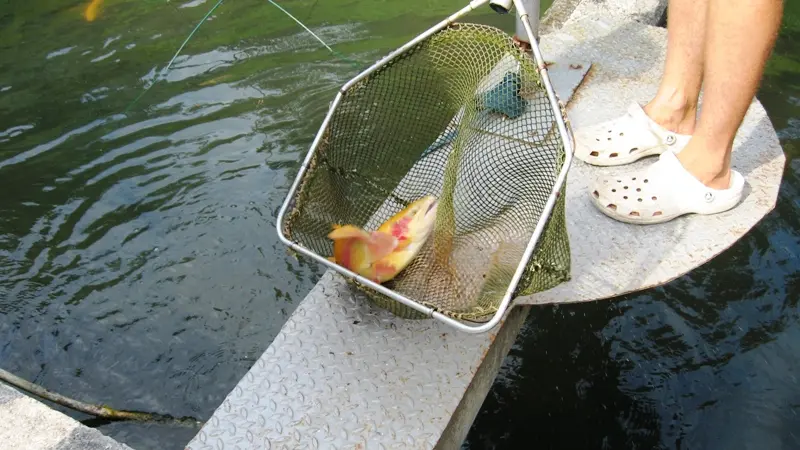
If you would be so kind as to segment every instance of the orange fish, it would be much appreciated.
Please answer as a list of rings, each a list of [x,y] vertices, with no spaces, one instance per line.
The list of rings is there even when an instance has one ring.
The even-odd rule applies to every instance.
[[[84,11],[83,15],[86,21],[90,22],[94,21],[97,17],[99,13],[100,8],[104,0],[92,0],[87,6]]]
[[[434,196],[426,196],[414,202],[381,225],[377,231],[369,232],[352,225],[334,225],[333,231],[327,236],[334,241],[334,256],[327,259],[377,283],[383,283],[392,279],[398,274],[415,258],[433,230],[438,204]]]

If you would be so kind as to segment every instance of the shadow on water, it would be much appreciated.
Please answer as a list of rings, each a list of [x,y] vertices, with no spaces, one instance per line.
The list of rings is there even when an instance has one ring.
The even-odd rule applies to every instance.
[[[777,207],[743,239],[709,263],[662,287],[604,302],[534,308],[519,338],[508,357],[464,443],[463,449],[551,448],[556,449],[800,449],[800,323],[800,257],[800,96],[800,4],[787,1],[784,26],[758,95],[778,133],[787,159]]]

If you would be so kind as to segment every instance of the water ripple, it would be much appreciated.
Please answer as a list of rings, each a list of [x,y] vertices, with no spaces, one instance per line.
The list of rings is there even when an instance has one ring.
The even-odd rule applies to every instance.
[[[124,116],[118,113],[159,70],[150,66],[148,76],[121,73],[111,65],[98,69],[115,75],[78,84],[80,94],[64,91],[62,99],[76,98],[83,107],[70,112],[71,126],[54,129],[51,111],[20,111],[0,134],[0,140],[16,143],[14,153],[3,152],[0,174],[23,195],[0,198],[0,268],[0,335],[5,339],[0,351],[6,369],[88,401],[108,402],[126,408],[207,416],[263,349],[313,283],[320,270],[289,258],[274,232],[274,216],[335,90],[352,74],[352,69],[336,61],[317,67],[304,62],[263,65],[272,57],[290,58],[319,50],[308,37],[301,33],[191,51],[177,60],[175,68],[143,98],[143,111]],[[120,66],[131,67],[128,58],[147,52],[147,38],[132,42],[128,34],[110,30],[96,47],[82,42],[49,53],[49,63],[108,63],[118,57]],[[334,44],[362,40],[363,30],[358,24],[320,27],[319,33]],[[219,69],[250,64],[262,69],[221,73]],[[12,79],[7,85],[24,86],[19,92],[32,92],[33,85]]]

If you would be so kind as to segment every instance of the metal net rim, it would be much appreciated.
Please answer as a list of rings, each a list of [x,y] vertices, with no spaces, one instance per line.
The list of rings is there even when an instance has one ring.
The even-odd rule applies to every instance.
[[[302,169],[298,176],[299,183],[294,194],[287,198],[287,213],[285,219],[281,224],[283,232],[287,239],[306,248],[294,237],[292,225],[301,213],[299,205],[303,203],[303,199],[308,197],[307,184],[311,179],[310,174],[316,169],[321,154],[318,150],[326,146],[331,134],[331,120],[321,128],[316,145],[312,146],[308,166]],[[510,44],[514,46],[512,37],[495,27],[481,24],[463,23],[453,23],[431,35],[425,40],[408,49],[396,58],[386,62],[373,73],[355,83],[347,90],[339,91],[344,96],[354,89],[369,84],[371,80],[388,70],[403,56],[429,43],[433,37],[449,31],[473,27],[480,29],[487,29],[505,36]],[[407,318],[420,318],[428,316],[375,290],[340,272],[349,285],[356,288],[367,295],[371,302],[400,316],[410,316]],[[468,311],[449,311],[423,299],[405,296],[417,304],[455,319],[482,322],[499,311],[499,303],[485,307],[475,305]],[[537,243],[537,249],[541,246],[549,230],[554,226],[562,226],[564,219],[564,196],[560,195],[556,206],[546,218],[540,216],[538,220],[547,220],[545,228]],[[532,264],[538,255],[534,251],[526,261],[520,261],[519,266],[526,266],[523,276],[515,287],[512,298],[526,291],[523,280],[542,268]],[[557,152],[559,174],[562,170],[566,158],[564,140],[559,138]],[[562,120],[567,121],[563,107],[552,113],[560,115]],[[528,58],[528,64],[534,68],[533,61],[529,54],[520,50],[521,54]],[[328,113],[333,116],[340,105],[334,103]],[[311,250],[317,259],[326,258],[317,252]],[[562,276],[560,282],[569,280],[568,268],[566,277]],[[566,180],[560,188],[562,194],[566,188]],[[554,181],[552,188],[556,187]],[[401,293],[388,288],[394,292]]]

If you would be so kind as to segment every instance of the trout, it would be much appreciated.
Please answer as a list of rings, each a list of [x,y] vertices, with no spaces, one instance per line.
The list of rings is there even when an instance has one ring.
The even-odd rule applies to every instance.
[[[438,203],[434,196],[426,196],[417,200],[382,224],[376,231],[368,232],[354,225],[334,225],[328,236],[334,243],[334,255],[328,259],[360,275],[377,283],[383,283],[395,278],[416,257],[430,235],[434,227]]]
[[[104,0],[92,0],[87,6],[84,11],[83,15],[86,21],[92,22],[98,17],[100,9]]]

